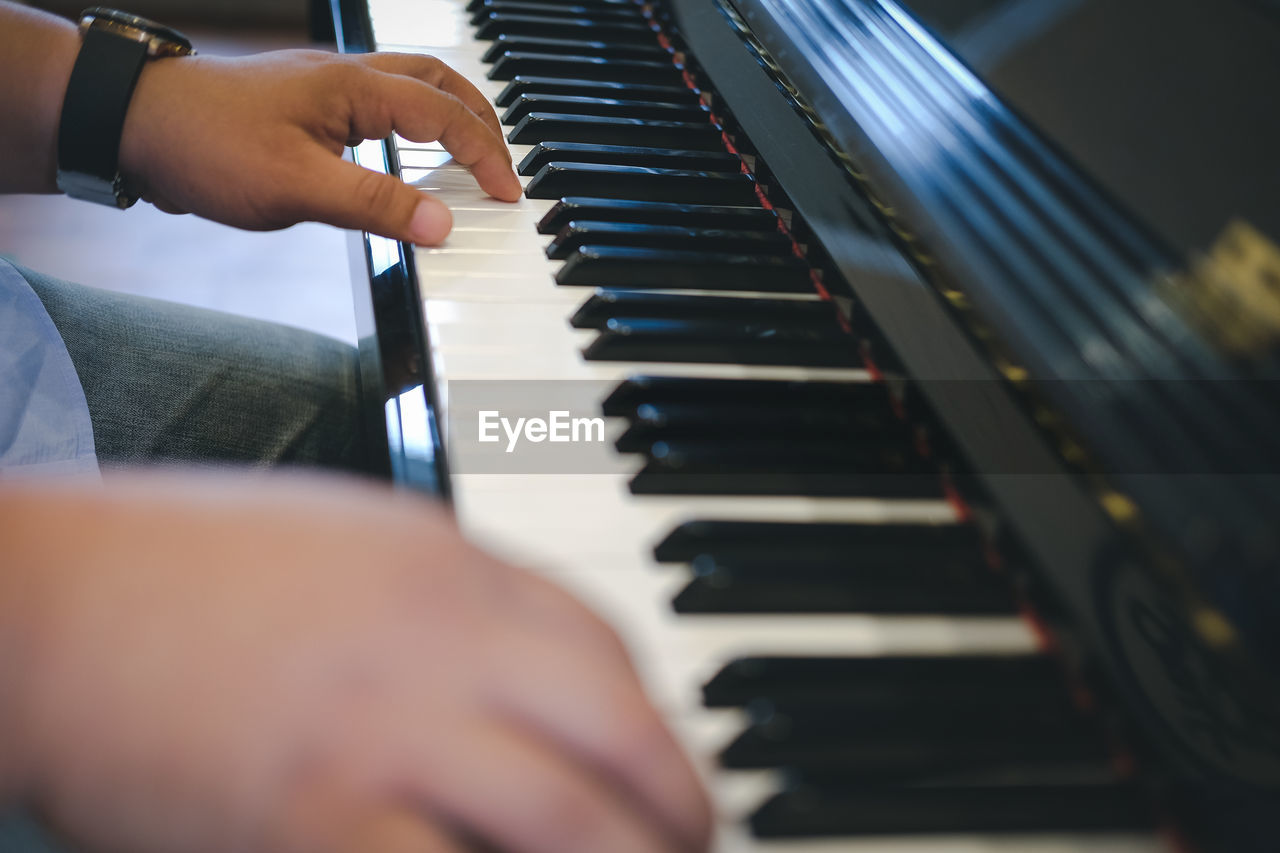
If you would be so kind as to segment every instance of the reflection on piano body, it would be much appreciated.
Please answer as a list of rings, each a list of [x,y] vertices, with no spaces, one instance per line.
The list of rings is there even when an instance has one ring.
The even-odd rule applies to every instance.
[[[450,204],[456,225],[445,246],[416,250],[365,234],[352,252],[371,433],[387,436],[389,471],[401,484],[445,495],[476,542],[545,572],[605,613],[631,646],[654,697],[702,766],[720,807],[718,851],[1041,851],[1268,850],[1280,843],[1270,805],[1280,775],[1277,481],[1280,435],[1273,355],[1231,351],[1195,313],[1188,270],[893,0],[427,0],[334,2],[342,49],[430,52],[478,83],[503,116],[528,197],[513,206],[487,198],[437,144],[367,143],[355,151],[361,165],[392,171]],[[480,411],[538,411],[608,417],[608,446],[571,445],[517,461],[471,435]]]

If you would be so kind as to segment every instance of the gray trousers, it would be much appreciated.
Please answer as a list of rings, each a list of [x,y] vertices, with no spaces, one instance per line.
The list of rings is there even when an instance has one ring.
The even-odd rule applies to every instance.
[[[97,455],[103,466],[175,463],[321,466],[359,472],[368,469],[359,413],[359,378],[355,350],[349,345],[312,333],[216,312],[71,284],[18,267],[44,305],[64,341],[83,386],[93,428]],[[42,823],[20,808],[4,812],[0,805],[0,853],[65,853],[69,849],[49,835]]]
[[[64,341],[83,386],[93,426],[97,455],[104,465],[174,462],[315,465],[357,471],[368,469],[359,414],[359,376],[355,350],[347,344],[309,332],[207,310],[71,284],[19,267],[43,303]]]

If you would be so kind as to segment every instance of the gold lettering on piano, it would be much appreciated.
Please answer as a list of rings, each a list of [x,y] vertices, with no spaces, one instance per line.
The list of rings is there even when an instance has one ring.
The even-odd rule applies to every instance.
[[[1258,230],[1242,220],[1235,220],[1228,224],[1209,251],[1193,258],[1186,272],[1169,276],[1160,287],[1161,293],[1180,314],[1233,357],[1261,356],[1280,344],[1280,249]]]
[[[1060,440],[1060,451],[1062,458],[1070,464],[1079,467],[1083,467],[1089,462],[1089,458],[1088,454],[1083,447],[1071,439],[1064,438]]]
[[[1209,607],[1200,607],[1193,613],[1193,624],[1197,633],[1206,644],[1214,648],[1226,648],[1235,644],[1237,637],[1234,627],[1220,611]]]
[[[1115,522],[1123,524],[1135,521],[1138,517],[1139,512],[1135,503],[1128,497],[1118,492],[1107,490],[1100,495],[1100,503]]]
[[[967,295],[956,289],[945,286],[941,288],[941,293],[952,306],[954,308],[961,311],[967,311],[970,307]]]
[[[1007,381],[1015,385],[1024,385],[1029,379],[1029,374],[1026,368],[1008,361],[1006,359],[997,357],[994,362],[997,368]]]

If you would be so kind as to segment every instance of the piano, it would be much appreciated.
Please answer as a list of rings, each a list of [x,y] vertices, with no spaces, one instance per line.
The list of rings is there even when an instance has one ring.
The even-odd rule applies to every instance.
[[[650,691],[704,773],[718,805],[717,853],[827,853],[831,851],[1256,851],[1280,849],[1280,468],[1280,249],[1280,128],[1273,100],[1280,74],[1280,19],[1268,2],[915,2],[872,0],[332,0],[340,50],[430,52],[463,73],[495,101],[527,192],[517,205],[488,199],[440,146],[395,138],[358,145],[353,157],[441,197],[454,211],[455,229],[442,247],[419,248],[354,234],[352,257],[369,432],[386,451],[387,477],[450,501],[472,539],[565,585],[611,620],[631,648]],[[1094,51],[1069,66],[1053,62],[1061,43]],[[1125,87],[1143,94],[1139,110],[1110,95]]]

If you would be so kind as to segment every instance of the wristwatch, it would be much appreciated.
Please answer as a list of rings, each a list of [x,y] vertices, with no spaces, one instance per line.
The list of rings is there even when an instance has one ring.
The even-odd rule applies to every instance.
[[[59,125],[57,185],[66,195],[121,208],[129,208],[137,199],[129,193],[119,172],[119,150],[126,112],[143,65],[151,58],[184,56],[195,53],[189,40],[181,33],[141,17],[106,8],[96,7],[85,10],[78,21],[82,43],[68,83]]]

